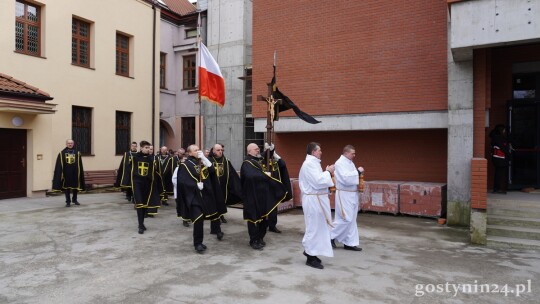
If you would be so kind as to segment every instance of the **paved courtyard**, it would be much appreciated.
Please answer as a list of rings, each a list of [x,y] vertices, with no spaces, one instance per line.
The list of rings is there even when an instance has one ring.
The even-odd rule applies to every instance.
[[[540,253],[532,250],[494,249],[469,245],[466,230],[441,226],[431,219],[361,213],[358,218],[363,252],[355,252],[336,249],[334,258],[321,257],[326,269],[319,270],[306,266],[301,243],[304,227],[302,211],[298,209],[279,215],[279,226],[283,234],[269,233],[265,239],[267,245],[263,251],[255,251],[248,246],[248,237],[241,210],[229,208],[228,223],[221,226],[226,235],[221,242],[209,233],[209,223],[205,223],[205,240],[208,250],[201,255],[194,252],[192,244],[192,229],[184,227],[176,217],[174,202],[170,200],[171,206],[161,208],[157,217],[146,219],[147,232],[143,235],[137,234],[136,213],[119,192],[80,195],[81,205],[65,209],[62,196],[33,199],[13,199],[0,201],[0,303],[284,303],[538,303],[540,292]]]

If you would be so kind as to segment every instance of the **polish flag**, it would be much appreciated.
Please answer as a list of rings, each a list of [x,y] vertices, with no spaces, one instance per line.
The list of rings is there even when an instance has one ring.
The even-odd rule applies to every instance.
[[[218,64],[214,59],[209,51],[203,43],[200,43],[200,52],[199,81],[199,92],[200,100],[205,100],[213,103],[221,107],[223,107],[225,103],[225,83]]]

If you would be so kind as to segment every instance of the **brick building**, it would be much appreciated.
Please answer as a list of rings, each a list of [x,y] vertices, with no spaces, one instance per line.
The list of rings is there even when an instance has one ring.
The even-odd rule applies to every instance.
[[[253,4],[253,96],[265,95],[272,75],[273,53],[277,51],[277,86],[303,110],[323,122],[315,125],[308,124],[295,117],[292,111],[285,112],[275,124],[275,142],[280,154],[287,160],[291,176],[297,176],[304,157],[306,144],[311,141],[320,142],[323,148],[322,165],[333,163],[339,156],[344,145],[351,144],[356,147],[356,162],[365,166],[367,180],[442,182],[448,185],[448,224],[469,226],[476,212],[481,214],[486,207],[486,194],[491,185],[492,174],[489,159],[489,133],[498,123],[536,126],[540,125],[538,102],[534,94],[540,84],[540,30],[536,21],[540,15],[540,0],[516,1],[511,4],[485,0],[458,1],[454,0],[371,1],[315,1],[257,2]],[[537,150],[528,156],[518,155],[514,163],[535,168],[513,168],[510,176],[524,184],[510,184],[516,188],[526,185],[540,186],[539,154]],[[256,132],[265,132],[266,104],[253,99],[253,113]],[[540,143],[540,131],[514,130],[514,134],[537,149]],[[519,102],[521,113],[512,118],[509,106]]]

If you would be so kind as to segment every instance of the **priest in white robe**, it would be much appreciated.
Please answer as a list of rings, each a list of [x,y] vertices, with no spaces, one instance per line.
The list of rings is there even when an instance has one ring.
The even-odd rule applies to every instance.
[[[352,145],[348,145],[343,148],[343,153],[335,164],[335,181],[336,185],[335,206],[335,217],[331,233],[332,243],[332,247],[336,248],[335,240],[345,245],[343,249],[357,251],[363,250],[359,247],[359,237],[357,223],[357,219],[359,199],[358,191],[359,175],[364,169],[361,167],[356,168],[353,162],[355,155],[355,149]]]
[[[304,254],[307,258],[306,265],[319,269],[324,268],[318,255],[333,257],[330,234],[332,225],[332,218],[328,194],[329,192],[328,187],[334,186],[331,175],[334,171],[334,165],[327,166],[326,171],[322,171],[321,162],[322,149],[318,143],[310,143],[307,147],[307,156],[300,170],[299,177],[299,185],[302,195],[302,205],[305,222],[305,234],[302,241],[304,249]]]

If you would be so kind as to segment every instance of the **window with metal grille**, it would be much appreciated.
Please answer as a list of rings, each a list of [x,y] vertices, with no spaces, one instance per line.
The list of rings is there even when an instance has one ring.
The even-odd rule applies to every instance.
[[[118,33],[116,35],[116,75],[129,76],[129,37]]]
[[[183,117],[181,118],[182,124],[182,148],[186,148],[190,145],[195,144],[195,117]]]
[[[78,65],[86,67],[90,67],[90,23],[78,19],[72,18],[72,64]]]
[[[72,138],[75,142],[76,148],[84,155],[91,155],[91,144],[92,122],[92,109],[84,107],[72,106]]]
[[[131,141],[130,135],[131,133],[131,113],[128,112],[116,111],[116,139],[115,141],[116,147],[115,151],[117,156],[123,154],[130,145]]]
[[[196,85],[196,56],[194,55],[189,55],[191,56],[187,56],[183,57],[183,89],[194,89]]]
[[[166,88],[166,58],[167,54],[165,53],[161,53],[160,56],[160,88]]]
[[[36,56],[40,56],[41,53],[40,42],[40,7],[36,5],[27,3],[22,1],[16,1],[15,10],[16,19],[15,20],[15,51],[22,53]]]

